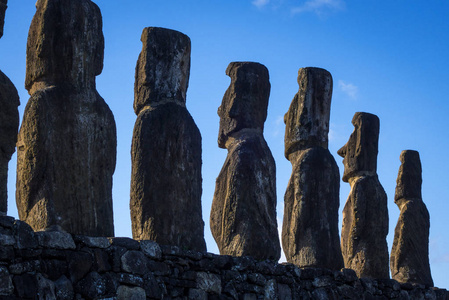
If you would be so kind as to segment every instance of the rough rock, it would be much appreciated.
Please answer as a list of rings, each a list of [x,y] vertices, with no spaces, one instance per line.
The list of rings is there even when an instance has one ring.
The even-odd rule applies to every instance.
[[[433,282],[430,269],[429,260],[429,240],[430,218],[429,213],[422,199],[421,193],[422,179],[422,171],[419,152],[411,150],[406,150],[401,153],[400,158],[401,164],[398,174],[395,196],[395,202],[398,206],[400,210],[400,215],[395,230],[393,245],[390,258],[390,266],[392,278],[401,283],[407,283],[420,284],[428,286],[433,286]]]
[[[388,231],[388,219],[387,196],[377,177],[377,162],[379,131],[379,120],[377,116],[368,113],[358,112],[354,116],[352,122],[355,128],[346,145],[339,150],[338,154],[343,157],[344,170],[343,181],[351,183],[351,191],[343,210],[341,245],[345,266],[356,271],[358,277],[376,278],[378,279],[389,278],[388,261],[388,250],[386,238]]]
[[[227,148],[228,152],[226,159],[217,179],[210,217],[210,224],[212,233],[222,255],[243,256],[251,256],[259,260],[266,259],[278,260],[280,256],[280,247],[276,217],[276,185],[275,162],[263,136],[263,128],[267,113],[268,100],[270,92],[269,74],[265,66],[258,63],[248,62],[233,62],[227,67],[226,74],[231,77],[231,83],[225,94],[221,105],[218,110],[220,121],[218,144],[220,148]]]
[[[43,247],[62,249],[75,249],[76,247],[73,239],[71,235],[65,232],[59,231],[52,231],[48,232],[37,232],[36,235],[39,245]]]
[[[61,229],[73,234],[96,236],[114,236],[112,205],[112,176],[115,170],[116,154],[116,130],[114,118],[108,106],[98,93],[95,86],[95,76],[101,74],[103,63],[104,41],[102,31],[102,20],[99,8],[89,0],[38,0],[36,4],[37,10],[31,25],[28,38],[27,53],[26,87],[31,96],[27,104],[18,140],[17,184],[16,199],[20,219],[30,224],[34,230]]]
[[[17,133],[19,125],[19,116],[17,108],[20,105],[18,93],[14,85],[5,74],[0,71],[0,153],[0,215],[6,215],[7,211],[7,189],[8,167],[9,160],[15,151],[15,147],[17,140]],[[2,38],[5,14],[7,6],[7,0],[0,0],[0,38]]]
[[[145,290],[139,287],[130,287],[123,285],[117,289],[117,300],[144,300],[146,299],[146,295]]]
[[[8,257],[0,258],[0,299],[145,299],[145,297],[152,299],[426,299],[447,300],[449,295],[448,290],[426,287],[422,284],[400,283],[394,280],[357,278],[353,270],[345,269],[340,271],[318,268],[301,268],[289,263],[279,264],[270,260],[258,261],[250,257],[234,257],[204,253],[200,260],[192,256],[192,251],[173,246],[160,246],[162,252],[159,258],[149,257],[144,250],[128,250],[111,242],[106,249],[98,248],[96,244],[88,247],[82,239],[74,238],[77,250],[54,248],[48,248],[35,243],[20,251],[16,245],[12,246],[16,251],[14,258]],[[14,232],[5,230],[10,228],[12,222],[0,222],[0,229],[5,235],[14,236]],[[118,268],[105,268],[103,263],[98,263],[97,252],[101,252],[102,260],[113,265],[118,264]]]
[[[327,70],[316,68],[301,68],[298,73],[299,91],[295,96],[284,118],[286,124],[285,137],[285,155],[292,164],[292,172],[284,199],[284,215],[282,235],[283,248],[287,261],[301,267],[322,267],[339,271],[343,266],[343,260],[340,247],[338,227],[339,192],[340,183],[338,166],[328,149],[328,138],[330,111],[332,92],[332,76]]]
[[[6,295],[11,294],[14,290],[14,286],[12,282],[11,277],[6,267],[1,266],[0,269],[0,295]]]
[[[138,240],[153,240],[163,245],[175,245],[185,249],[189,249],[206,252],[206,245],[204,239],[204,223],[202,219],[201,194],[202,194],[201,160],[201,135],[194,121],[185,106],[190,68],[190,38],[179,32],[162,28],[149,27],[143,30],[142,39],[143,47],[136,66],[135,96],[134,109],[138,117],[134,128],[131,154],[132,158],[131,199],[130,203],[133,237]]]

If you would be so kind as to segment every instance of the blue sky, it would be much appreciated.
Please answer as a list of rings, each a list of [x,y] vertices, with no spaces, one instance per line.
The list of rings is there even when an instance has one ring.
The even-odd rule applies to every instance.
[[[193,0],[161,0],[147,1],[95,0],[103,14],[105,42],[105,57],[103,74],[97,77],[97,88],[115,115],[118,137],[117,168],[114,177],[114,215],[116,236],[131,236],[129,205],[130,173],[130,152],[132,131],[136,117],[133,111],[134,70],[141,47],[140,37],[143,27],[156,26],[178,30],[188,35],[192,41],[192,58],[190,82],[187,97],[187,106],[202,133],[203,141],[203,214],[208,251],[218,253],[217,248],[209,230],[209,215],[216,179],[226,156],[226,151],[217,147],[219,119],[216,112],[230,81],[224,72],[231,61],[256,61],[265,65],[270,72],[271,92],[265,135],[277,164],[278,222],[282,222],[284,193],[291,173],[291,165],[283,156],[284,116],[298,88],[296,80],[298,68],[310,66],[325,68],[332,73],[334,81],[329,147],[343,173],[342,159],[335,153],[347,140],[353,129],[351,118],[357,110],[379,115],[381,125],[378,162],[379,179],[388,195],[390,221],[389,248],[391,244],[399,211],[393,202],[400,152],[406,148],[420,151],[423,168],[423,197],[431,216],[430,255],[432,273],[436,286],[449,288],[449,236],[448,231],[449,197],[448,170],[449,86],[449,2],[445,0],[424,1],[346,0]],[[29,26],[35,10],[35,0],[10,1],[7,12],[4,36],[0,41],[0,69],[16,84],[21,100],[20,112],[21,118],[29,96],[24,88],[26,40]],[[17,217],[14,194],[16,156],[10,161],[9,192],[9,215]],[[349,193],[349,185],[341,181],[340,214]]]

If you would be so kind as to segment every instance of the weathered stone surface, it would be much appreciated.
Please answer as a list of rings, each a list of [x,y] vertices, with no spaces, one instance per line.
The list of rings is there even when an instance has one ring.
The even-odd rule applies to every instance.
[[[149,257],[152,258],[156,259],[160,259],[162,256],[162,251],[160,247],[156,242],[147,240],[143,240],[141,241],[140,242],[140,247],[143,253]]]
[[[13,280],[14,284],[14,286],[20,299],[32,299],[36,296],[38,291],[37,288],[37,283],[36,276],[31,274],[24,274],[19,276],[15,276]]]
[[[15,146],[17,141],[17,133],[19,125],[19,116],[17,108],[20,105],[19,98],[16,88],[6,75],[0,71],[0,153],[0,215],[6,215],[7,211],[7,182],[8,164],[11,157],[15,150]],[[7,6],[7,0],[0,0],[0,38],[2,38],[5,14]]]
[[[38,243],[38,241],[35,234],[32,229],[27,223],[17,220],[14,223],[14,228],[13,228],[15,240],[18,242],[15,246],[19,249],[33,248],[37,247]]]
[[[110,238],[111,245],[125,248],[129,250],[137,250],[140,248],[140,244],[139,241],[126,237],[118,237],[114,238]]]
[[[68,258],[68,267],[71,277],[70,275],[70,280],[74,283],[78,282],[81,279],[87,274],[88,274],[91,269],[93,264],[93,260],[91,255],[87,253],[83,252],[78,252],[74,253],[71,253]]]
[[[173,102],[183,105],[186,103],[186,94],[188,86],[190,71],[190,61],[191,43],[189,37],[179,32],[163,28],[151,27],[143,29],[141,39],[143,46],[136,67],[135,85],[134,96],[135,94],[134,109],[137,116],[144,108],[149,106],[154,107],[167,101]]]
[[[64,249],[75,249],[76,247],[73,239],[71,235],[65,232],[59,231],[52,231],[48,232],[37,232],[36,235],[40,246],[49,248]]]
[[[285,137],[285,155],[292,164],[292,174],[284,198],[284,215],[282,235],[283,250],[288,261],[300,267],[323,267],[339,271],[343,266],[343,260],[340,247],[338,227],[339,192],[339,169],[333,157],[328,150],[328,138],[330,111],[332,92],[332,76],[327,70],[316,68],[301,68],[298,73],[299,91],[295,96],[284,118],[286,124]]]
[[[7,295],[12,294],[12,293],[14,290],[14,288],[11,277],[6,267],[1,266],[0,269],[0,295]]]
[[[117,300],[145,300],[146,298],[146,294],[144,289],[137,287],[130,287],[122,285],[117,290]]]
[[[123,247],[111,245],[106,249],[85,245],[83,241],[75,239],[77,250],[50,248],[45,248],[36,244],[35,248],[27,248],[28,251],[39,251],[32,258],[26,251],[10,245],[16,250],[14,259],[2,260],[0,264],[0,299],[145,299],[145,297],[155,299],[323,299],[448,299],[449,294],[446,290],[426,287],[420,284],[405,283],[401,284],[394,280],[356,278],[354,270],[346,269],[336,271],[320,268],[300,268],[292,264],[279,264],[270,260],[258,261],[248,256],[242,257],[221,256],[206,252],[200,261],[191,256],[190,252],[179,249],[172,251],[164,250],[158,260],[148,257],[143,250],[127,250]],[[112,263],[118,259],[118,268],[105,268],[103,263],[92,263],[92,258],[97,256],[96,252],[101,252],[102,260]],[[5,234],[13,235],[13,231]]]
[[[346,145],[339,150],[338,154],[343,157],[344,170],[343,181],[351,183],[351,191],[343,210],[343,218],[341,244],[345,267],[355,270],[358,277],[379,278],[389,278],[388,261],[388,249],[386,239],[388,232],[388,221],[387,196],[378,179],[377,172],[377,161],[379,130],[379,120],[377,116],[368,113],[358,112],[354,115],[352,122],[355,128]]]
[[[79,236],[74,236],[74,238],[75,242],[79,242],[89,247],[98,248],[104,249],[109,247],[110,245],[110,241],[108,238],[104,237],[95,237],[83,236],[77,235]]]
[[[108,292],[106,279],[96,272],[90,272],[85,278],[78,282],[76,286],[76,292],[77,292],[89,299],[97,299],[104,295]]]
[[[247,62],[233,62],[227,67],[226,74],[231,77],[231,83],[225,94],[221,105],[218,110],[220,121],[218,144],[220,148],[227,148],[228,154],[221,171],[217,179],[210,217],[210,224],[212,233],[222,255],[244,256],[248,255],[260,260],[265,259],[279,260],[280,254],[280,246],[277,228],[276,213],[276,185],[275,163],[270,150],[263,136],[264,123],[267,116],[267,109],[270,90],[269,76],[267,68],[259,63]]]
[[[36,277],[38,292],[39,300],[42,299],[42,300],[47,299],[56,299],[55,284],[53,281],[47,279],[41,274],[37,274]]]
[[[70,300],[74,298],[74,293],[72,284],[69,279],[65,276],[61,276],[55,283],[56,297],[61,300]]]
[[[128,251],[121,257],[122,268],[125,272],[134,273],[139,275],[143,275],[147,273],[148,271],[148,259],[142,252],[138,251],[130,250],[132,251]]]
[[[167,29],[150,27],[143,30],[142,38],[143,46],[136,68],[135,98],[134,107],[138,116],[133,133],[132,152],[131,199],[130,203],[133,237],[139,240],[153,240],[164,245],[175,245],[185,249],[189,249],[206,252],[206,245],[204,239],[204,223],[202,219],[201,196],[202,192],[201,163],[201,135],[191,116],[184,105],[190,69],[190,39],[182,33]]]
[[[392,278],[401,283],[411,283],[422,284],[428,286],[433,286],[433,282],[430,269],[429,260],[429,240],[430,218],[429,213],[422,199],[421,193],[422,179],[422,172],[419,154],[417,151],[410,150],[406,150],[401,153],[400,158],[401,164],[398,174],[395,196],[395,202],[398,206],[400,210],[400,215],[395,230],[393,245],[390,258],[390,266]]]
[[[220,124],[218,142],[219,148],[226,148],[226,143],[229,137],[235,133],[243,129],[259,129],[262,133],[267,115],[267,109],[271,86],[269,80],[269,74],[267,68],[261,64],[250,62],[232,62],[227,66],[226,73],[231,79],[230,85],[226,91],[221,105],[218,109],[218,114],[220,118]]]
[[[60,227],[69,233],[93,236],[113,236],[112,189],[112,176],[115,170],[116,152],[116,131],[114,118],[108,106],[95,89],[95,76],[101,73],[103,64],[103,54],[104,44],[100,9],[91,0],[38,0],[36,4],[37,10],[31,25],[28,38],[26,85],[31,97],[27,104],[18,140],[17,186],[16,199],[20,218],[30,224],[34,230],[41,230]]]
[[[218,294],[220,294],[222,289],[221,283],[221,279],[217,275],[204,272],[198,272],[197,275],[197,288],[198,288],[207,292]]]
[[[299,69],[298,76],[299,91],[294,97],[287,113],[284,117],[284,121],[286,125],[285,136],[285,155],[288,160],[290,153],[317,146],[328,149],[328,139],[330,112],[333,84],[332,76],[328,71],[318,68],[307,67]]]

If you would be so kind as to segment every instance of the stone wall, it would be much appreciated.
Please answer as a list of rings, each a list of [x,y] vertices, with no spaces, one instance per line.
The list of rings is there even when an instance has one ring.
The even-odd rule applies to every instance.
[[[257,261],[249,257],[232,257],[182,250],[176,247],[161,246],[151,241],[138,241],[128,238],[114,238],[75,236],[62,232],[35,232],[25,223],[10,217],[0,217],[0,299],[449,299],[449,293],[445,290],[425,287],[420,285],[400,284],[393,280],[380,280],[358,279],[354,271],[347,269],[335,272],[325,269],[301,269],[291,264],[281,264],[271,261]]]

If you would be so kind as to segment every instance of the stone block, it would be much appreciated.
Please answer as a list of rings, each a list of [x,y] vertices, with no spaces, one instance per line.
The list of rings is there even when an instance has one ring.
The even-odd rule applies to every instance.
[[[6,267],[0,266],[0,295],[4,295],[6,296],[11,295],[14,291],[14,286],[12,282],[12,277],[9,273]]]
[[[197,275],[197,288],[205,291],[209,293],[221,294],[222,289],[220,277],[218,275],[204,272],[198,272]]]
[[[37,237],[39,245],[44,248],[63,249],[76,249],[75,243],[72,237],[69,233],[60,231],[52,231],[44,232],[46,231],[41,231],[35,233]]]
[[[32,228],[26,223],[22,221],[16,220],[14,224],[14,235],[17,242],[15,246],[19,249],[24,249],[37,248],[38,244],[38,242],[34,232]]]
[[[162,251],[161,248],[158,243],[155,242],[150,240],[141,240],[140,243],[140,247],[144,254],[151,258],[156,259],[161,259],[162,255]]]
[[[191,288],[189,291],[188,295],[189,299],[202,300],[208,300],[208,297],[207,292],[199,289],[195,289]]]
[[[125,285],[122,285],[118,287],[117,292],[117,300],[146,300],[146,295],[145,290],[139,287],[129,287]]]
[[[112,238],[109,238],[110,242],[113,246],[116,246],[125,248],[129,250],[139,250],[140,246],[139,242],[133,239],[125,237],[116,237]]]
[[[133,250],[129,250],[122,256],[121,260],[122,266],[122,270],[129,273],[133,273],[139,275],[143,275],[149,271],[148,265],[149,263],[149,259],[141,252]]]
[[[93,263],[93,259],[91,254],[84,252],[73,252],[68,258],[68,266],[71,282],[75,283],[82,279],[85,275],[89,273],[92,267]]]
[[[55,285],[56,295],[58,300],[69,300],[74,299],[74,292],[73,287],[71,282],[67,277],[63,275],[59,279],[55,281]]]
[[[78,235],[77,235],[73,237],[76,243],[80,243],[88,247],[95,248],[99,248],[103,249],[108,248],[111,244],[110,245],[110,240],[106,237],[93,237]]]

